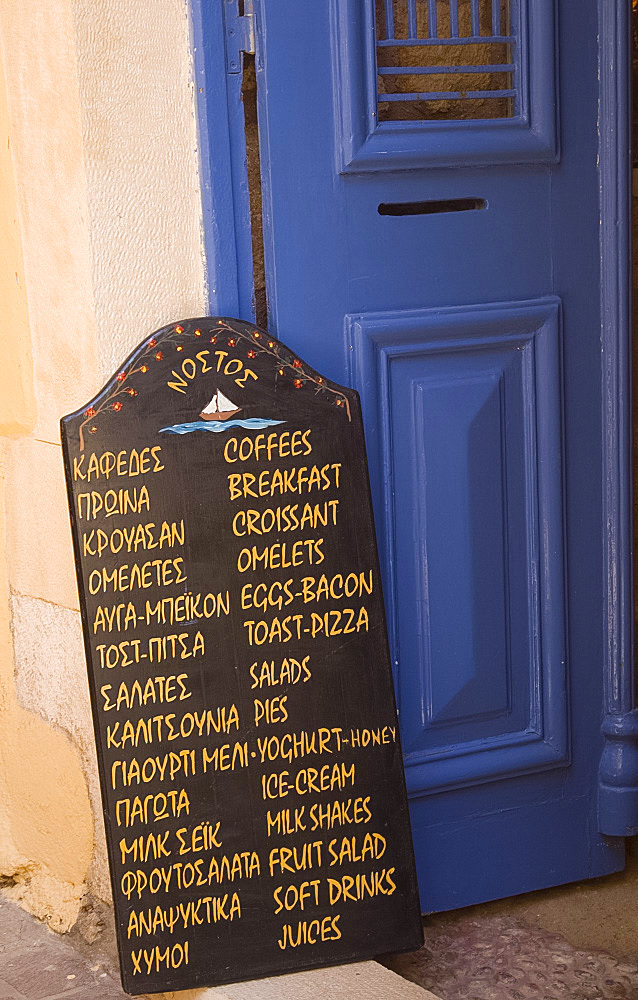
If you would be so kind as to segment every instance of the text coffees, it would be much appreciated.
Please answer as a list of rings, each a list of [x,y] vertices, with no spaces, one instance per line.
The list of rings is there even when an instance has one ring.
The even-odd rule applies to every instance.
[[[91,403],[61,423],[123,982],[129,993],[187,989],[420,946],[421,928],[358,395],[326,380],[273,337],[240,321],[208,318],[165,327],[142,344]]]

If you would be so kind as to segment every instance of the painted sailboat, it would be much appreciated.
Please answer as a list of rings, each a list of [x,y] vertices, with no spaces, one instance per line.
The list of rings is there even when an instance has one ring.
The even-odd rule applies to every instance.
[[[208,404],[201,412],[199,416],[202,420],[211,421],[223,421],[227,420],[240,412],[241,408],[227,398],[221,391],[217,390]]]

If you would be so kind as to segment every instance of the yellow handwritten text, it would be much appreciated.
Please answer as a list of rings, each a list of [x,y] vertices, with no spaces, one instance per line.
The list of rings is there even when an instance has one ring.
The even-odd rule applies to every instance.
[[[348,786],[355,787],[355,763],[348,765],[344,762],[324,765],[319,769],[313,767],[303,768],[295,775],[286,770],[263,775],[261,779],[262,791],[262,798],[266,800],[286,797],[290,794],[304,795],[326,791],[342,790]]]
[[[265,469],[257,476],[251,473],[233,473],[228,475],[229,496],[230,500],[251,497],[255,498],[295,493],[308,493],[318,490],[324,491],[328,489],[339,487],[341,463],[328,463],[321,467],[316,465],[309,467],[304,466],[287,469]]]
[[[140,949],[136,951],[131,951],[131,958],[134,975],[143,973],[142,962],[145,967],[144,971],[149,974],[153,971],[157,973],[161,970],[177,969],[183,964],[187,965],[189,961],[189,941],[177,943],[162,950],[160,946],[156,945],[149,949]]]
[[[305,456],[312,452],[312,446],[309,440],[311,429],[302,432],[298,430],[293,431],[275,432],[244,437],[239,440],[235,437],[229,438],[224,447],[224,458],[227,463],[233,463],[253,458],[257,461],[265,457],[269,462],[273,456],[279,458]]]
[[[215,710],[203,709],[199,712],[188,712],[178,718],[176,714],[158,715],[146,719],[118,721],[106,726],[106,749],[121,749],[127,746],[137,746],[189,738],[193,735],[197,737],[208,737],[213,733],[229,733],[232,727],[239,730],[239,716],[236,705],[218,706]]]
[[[82,553],[84,557],[101,557],[104,552],[116,555],[123,551],[128,553],[146,550],[169,548],[184,544],[184,519],[179,521],[163,522],[159,527],[153,522],[115,529],[108,533],[99,528],[84,532],[82,536]]]
[[[102,710],[107,711],[113,710],[118,711],[123,707],[128,710],[137,706],[145,706],[149,703],[153,704],[185,700],[191,697],[191,693],[187,688],[184,682],[188,679],[188,673],[181,673],[177,675],[172,674],[167,676],[156,675],[143,682],[136,679],[130,684],[124,680],[119,684],[117,694],[112,697],[113,685],[107,684],[100,687],[100,693],[103,699]]]
[[[117,477],[127,477],[132,478],[150,473],[157,473],[165,470],[160,460],[161,446],[146,447],[139,452],[134,449],[130,451],[122,450],[116,453],[108,451],[100,454],[92,453],[88,456],[84,454],[73,458],[73,479],[88,482],[102,478],[108,480],[113,473]]]
[[[144,484],[141,488],[121,488],[117,490],[109,489],[103,495],[97,491],[79,493],[77,497],[78,516],[80,520],[94,520],[100,515],[107,517],[115,515],[137,514],[150,511],[150,500],[147,488]]]
[[[141,869],[128,870],[121,876],[120,889],[127,899],[135,897],[140,900],[146,891],[153,896],[159,893],[169,893],[171,889],[180,890],[196,887],[207,887],[214,883],[221,884],[226,881],[232,882],[245,878],[259,877],[261,873],[260,858],[254,850],[219,856],[213,855],[207,863],[202,857],[192,862],[175,862],[169,865],[155,867],[148,873]]]
[[[147,589],[153,586],[168,586],[186,583],[186,578],[183,568],[184,561],[182,557],[148,560],[141,564],[136,563],[130,564],[124,563],[110,571],[105,567],[93,570],[90,574],[88,580],[88,588],[91,595],[100,593],[132,591],[136,589]]]
[[[121,826],[132,826],[139,822],[146,824],[150,822],[158,822],[173,818],[179,818],[184,811],[189,816],[190,808],[190,800],[184,788],[177,790],[170,790],[165,793],[150,794],[143,797],[137,796],[117,800],[115,805],[116,825]]]
[[[232,527],[234,535],[238,537],[253,535],[263,536],[275,530],[277,533],[321,527],[336,526],[339,500],[333,499],[317,503],[291,504],[259,510],[252,509],[240,510],[233,516]]]

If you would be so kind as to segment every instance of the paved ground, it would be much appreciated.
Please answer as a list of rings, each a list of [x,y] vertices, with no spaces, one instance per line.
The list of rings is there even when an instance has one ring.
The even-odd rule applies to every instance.
[[[426,946],[417,953],[384,957],[384,965],[444,1000],[638,1000],[638,855],[632,855],[626,873],[424,918]],[[122,1000],[125,996],[119,984],[112,913],[108,907],[90,907],[71,934],[60,937],[0,895],[0,1000]],[[282,981],[270,979],[272,997],[280,997]],[[335,995],[352,997],[351,987]],[[368,984],[365,993],[369,1000],[374,992]],[[388,987],[386,982],[382,990],[384,1000]]]
[[[425,948],[406,956],[388,956],[383,960],[388,967],[446,1000],[638,1000],[638,855],[630,853],[626,872],[610,876],[424,918]]]
[[[119,985],[105,970],[105,965],[98,960],[90,961],[76,951],[67,939],[56,934],[12,903],[0,898],[0,1000],[56,1000],[63,997],[69,1000],[120,1000],[126,996]]]
[[[603,952],[584,951],[573,947],[563,937],[516,921],[511,916],[476,914],[476,909],[428,918],[425,925],[426,945],[420,951],[409,955],[387,957],[385,961],[389,968],[415,983],[432,991],[443,1000],[638,1000],[638,967]]]

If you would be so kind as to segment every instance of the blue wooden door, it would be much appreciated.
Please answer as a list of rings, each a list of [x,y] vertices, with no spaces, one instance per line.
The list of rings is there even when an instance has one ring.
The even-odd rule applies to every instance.
[[[359,389],[363,406],[423,910],[441,910],[618,870],[624,863],[624,836],[637,824],[636,723],[629,663],[631,652],[626,368],[626,12],[623,4],[532,0],[327,0],[317,3],[256,0],[254,10],[265,255],[270,327],[321,372]],[[250,33],[233,0],[226,0],[224,30],[232,45]],[[237,76],[229,82],[231,133],[241,134]],[[236,308],[250,311],[243,275]],[[242,191],[241,164],[235,175],[235,205]],[[238,62],[227,52],[229,74],[237,74]]]

